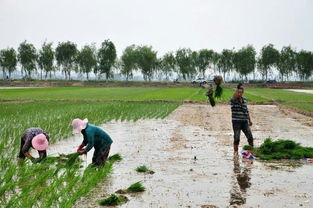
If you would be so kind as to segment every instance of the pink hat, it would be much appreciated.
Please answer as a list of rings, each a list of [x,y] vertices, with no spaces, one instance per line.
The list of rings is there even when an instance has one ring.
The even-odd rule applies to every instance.
[[[34,137],[33,136],[32,143],[33,148],[39,151],[42,151],[47,149],[48,147],[49,142],[48,141],[45,135],[43,134],[39,134]]]
[[[88,119],[86,118],[83,120],[77,118],[73,120],[72,123],[73,131],[74,133],[78,133],[82,131],[84,129],[85,129],[88,123]]]

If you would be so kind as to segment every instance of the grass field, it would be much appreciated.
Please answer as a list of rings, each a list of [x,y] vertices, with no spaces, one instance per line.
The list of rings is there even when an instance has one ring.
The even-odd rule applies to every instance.
[[[206,101],[207,99],[204,95],[207,90],[206,89],[192,88],[150,88],[128,87],[111,88],[95,87],[59,87],[55,88],[30,88],[8,89],[0,89],[0,99],[3,100],[96,100],[109,101],[113,100],[126,101],[141,101],[156,100],[179,101],[189,100],[196,101]],[[245,95],[249,100],[254,102],[261,101],[267,101],[268,99],[247,92]],[[224,93],[220,101],[228,101],[234,91],[233,89],[224,88]]]

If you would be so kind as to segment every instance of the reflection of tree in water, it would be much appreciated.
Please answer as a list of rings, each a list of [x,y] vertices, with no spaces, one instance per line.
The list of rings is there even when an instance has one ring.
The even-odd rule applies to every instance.
[[[239,158],[238,156],[234,156],[234,165],[232,179],[232,188],[230,194],[231,194],[230,205],[242,205],[246,203],[246,189],[250,187],[251,185],[250,181],[251,169],[250,164],[251,166],[252,161],[246,161],[246,163],[243,168],[242,166],[241,168]]]

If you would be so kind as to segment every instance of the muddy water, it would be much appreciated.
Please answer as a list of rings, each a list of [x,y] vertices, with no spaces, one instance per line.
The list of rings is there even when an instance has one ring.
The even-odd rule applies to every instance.
[[[287,90],[297,92],[306,93],[313,94],[313,90],[305,89],[289,89]]]
[[[124,157],[122,161],[114,165],[114,171],[110,177],[77,203],[75,207],[98,207],[97,202],[98,200],[119,189],[123,189],[135,182],[142,181],[146,189],[144,193],[128,195],[130,201],[120,207],[208,207],[212,206],[227,207],[313,207],[313,164],[280,162],[265,163],[257,160],[252,163],[233,156],[232,149],[232,132],[229,106],[220,105],[214,108],[204,105],[185,104],[178,108],[167,118],[163,120],[142,120],[135,122],[111,122],[102,126],[112,137],[114,141],[110,154],[119,153]],[[306,117],[295,113],[282,112],[275,106],[249,106],[254,125],[252,129],[257,146],[268,136],[274,139],[292,139],[313,147],[313,128],[312,123],[303,123]],[[78,136],[62,143],[62,151],[71,151],[82,141]],[[139,174],[134,169],[141,165],[146,165],[156,173],[154,174]],[[56,153],[61,148],[59,144],[52,147],[50,152]],[[246,139],[242,136],[241,147],[247,143]],[[88,154],[88,164],[92,155]]]

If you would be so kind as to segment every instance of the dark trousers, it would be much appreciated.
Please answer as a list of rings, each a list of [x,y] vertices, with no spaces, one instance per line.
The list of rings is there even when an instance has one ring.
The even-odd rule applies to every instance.
[[[249,124],[247,120],[245,121],[241,121],[233,120],[232,122],[234,134],[234,145],[239,145],[240,141],[240,134],[242,130],[247,138],[249,145],[253,146],[253,138],[251,130],[249,126]]]
[[[103,166],[105,163],[108,157],[110,150],[110,146],[109,146],[102,149],[95,149],[95,150],[92,160],[92,164],[96,165],[97,166]]]

